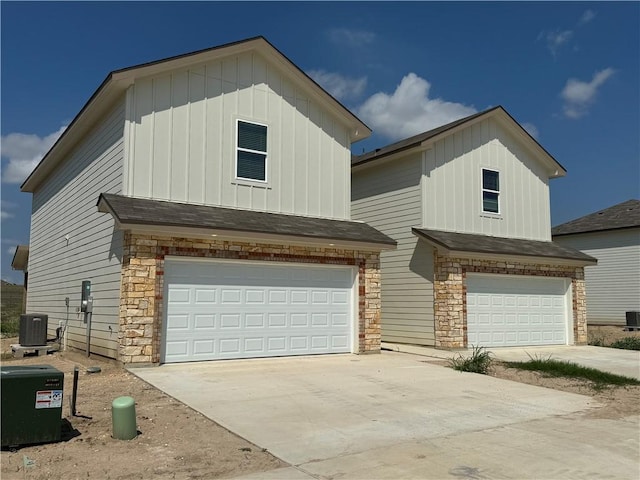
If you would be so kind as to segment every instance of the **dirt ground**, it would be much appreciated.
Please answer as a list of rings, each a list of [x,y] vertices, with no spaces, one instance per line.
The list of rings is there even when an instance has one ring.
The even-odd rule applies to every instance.
[[[65,378],[63,414],[76,432],[76,436],[59,443],[30,446],[0,452],[0,477],[4,480],[14,479],[27,480],[64,478],[68,480],[93,478],[109,480],[163,479],[201,479],[228,478],[253,472],[267,471],[286,465],[280,460],[227,430],[181,403],[145,383],[116,364],[86,357],[79,353],[57,353],[39,357],[7,358],[11,343],[17,343],[17,339],[2,339],[3,365],[25,365],[48,364],[64,372]],[[501,378],[591,396],[603,405],[586,413],[590,417],[614,419],[640,414],[640,387],[613,388],[597,391],[584,382],[559,378],[547,378],[537,373],[510,369],[496,363],[491,375]],[[139,435],[129,442],[111,438],[111,401],[124,394],[136,399],[136,411]],[[68,397],[72,389],[73,372],[75,365],[80,368],[76,417],[70,416]],[[607,333],[611,338],[630,334],[617,327],[606,327]],[[99,366],[102,372],[89,374],[85,371],[89,366]],[[25,468],[25,457],[34,463]]]
[[[270,470],[286,465],[278,459],[132,375],[116,364],[87,358],[78,353],[56,353],[45,356],[10,359],[3,355],[2,365],[50,365],[65,373],[63,415],[77,432],[77,436],[64,442],[30,446],[0,452],[0,476],[1,480],[99,479],[110,480],[163,479],[201,479],[228,478],[254,472]],[[137,424],[139,435],[133,440],[125,441],[112,438],[111,401],[120,396],[130,396],[135,399]],[[75,417],[70,416],[69,398],[72,390],[74,366],[80,367]],[[17,343],[17,339],[2,339],[2,352],[11,351],[10,344]],[[86,367],[98,366],[103,370],[99,373],[86,374]],[[25,468],[25,456],[35,463]]]

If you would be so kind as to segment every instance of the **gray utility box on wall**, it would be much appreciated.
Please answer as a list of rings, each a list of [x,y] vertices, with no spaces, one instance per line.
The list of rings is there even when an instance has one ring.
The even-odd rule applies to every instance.
[[[1,447],[60,441],[61,435],[64,373],[49,365],[35,365],[33,366],[0,366],[1,410]]]
[[[44,314],[24,314],[20,316],[19,335],[19,342],[21,346],[39,346],[46,345],[47,339],[48,315]]]

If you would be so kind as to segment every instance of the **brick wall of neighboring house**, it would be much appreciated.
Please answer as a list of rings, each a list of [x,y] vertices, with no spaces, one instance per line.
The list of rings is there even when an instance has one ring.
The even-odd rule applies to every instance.
[[[164,256],[181,256],[228,259],[345,265],[358,267],[358,353],[380,352],[380,274],[378,253],[353,250],[273,244],[230,242],[211,239],[184,238],[126,233],[124,238],[119,329],[119,360],[125,363],[159,363],[164,299]]]
[[[575,345],[583,345],[587,343],[586,307],[584,268],[540,263],[526,263],[506,261],[465,259],[442,256],[435,252],[434,291],[435,347],[446,349],[467,348],[467,334],[466,277],[467,273],[485,273],[509,275],[518,275],[571,278],[572,284],[573,314],[573,332]]]

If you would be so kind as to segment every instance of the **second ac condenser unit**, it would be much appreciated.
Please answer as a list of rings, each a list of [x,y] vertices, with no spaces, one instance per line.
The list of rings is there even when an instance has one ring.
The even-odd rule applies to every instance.
[[[19,335],[19,343],[23,346],[39,346],[46,345],[47,341],[47,333],[48,315],[44,314],[24,314],[20,316]]]

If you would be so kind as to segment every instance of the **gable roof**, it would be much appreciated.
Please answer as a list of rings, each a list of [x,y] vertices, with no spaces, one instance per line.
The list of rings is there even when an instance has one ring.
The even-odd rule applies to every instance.
[[[412,228],[413,233],[424,239],[440,250],[445,252],[476,253],[495,255],[538,257],[562,260],[569,260],[587,264],[597,264],[596,259],[578,250],[548,241],[541,241],[498,237],[476,234],[472,234]]]
[[[552,236],[558,236],[592,232],[613,230],[640,227],[640,200],[632,199],[613,206],[570,221],[552,228]]]
[[[566,175],[566,169],[543,147],[501,106],[496,106],[450,123],[372,151],[359,155],[352,156],[352,168],[378,161],[384,158],[388,158],[399,153],[410,151],[416,149],[426,149],[433,143],[460,130],[468,127],[487,118],[494,117],[499,119],[514,133],[533,150],[538,153],[539,157],[548,165],[550,178]]]
[[[251,51],[256,51],[274,63],[292,77],[305,92],[322,104],[345,123],[350,128],[351,140],[355,141],[367,138],[371,133],[371,129],[348,109],[326,91],[262,36],[252,38],[133,66],[113,71],[108,75],[55,143],[21,186],[22,192],[33,192],[64,156],[112,106],[115,102],[137,78],[160,74],[171,70]]]
[[[338,220],[219,207],[178,203],[165,201],[135,198],[114,194],[101,193],[97,203],[98,211],[111,213],[117,223],[116,227],[122,229],[157,227],[169,227],[174,231],[178,228],[197,230],[206,235],[235,236],[253,236],[261,234],[272,236],[300,237],[324,244],[345,242],[373,246],[380,250],[394,249],[397,244],[394,240],[363,222]]]

